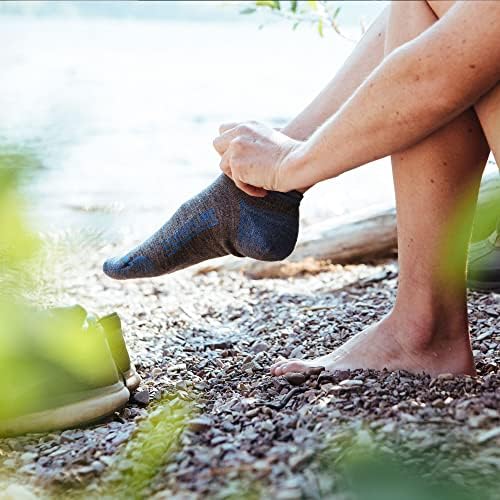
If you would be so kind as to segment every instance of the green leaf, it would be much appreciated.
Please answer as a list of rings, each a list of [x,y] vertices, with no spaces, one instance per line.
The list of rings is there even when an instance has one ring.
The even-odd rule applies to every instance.
[[[314,11],[317,11],[318,9],[318,5],[317,0],[307,0],[307,3],[310,9]]]
[[[333,19],[336,19],[341,9],[340,5],[339,8],[338,6],[334,12],[333,17]]]
[[[318,32],[321,37],[325,36],[324,35],[323,30],[323,21],[320,19],[318,22]]]
[[[257,9],[254,7],[248,7],[240,11],[240,14],[251,14],[255,12],[256,12]]]
[[[268,7],[274,10],[280,10],[281,6],[280,5],[280,1],[278,0],[257,0],[254,4],[258,7]]]
[[[294,23],[292,29],[294,32],[298,26],[299,26],[300,22],[301,21],[298,21]]]
[[[290,10],[294,13],[296,13],[297,9],[298,2],[296,1],[298,0],[292,0],[291,3],[291,5]]]

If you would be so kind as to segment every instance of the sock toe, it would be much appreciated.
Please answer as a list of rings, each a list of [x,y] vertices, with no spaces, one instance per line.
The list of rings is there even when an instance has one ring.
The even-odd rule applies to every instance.
[[[120,259],[118,258],[111,258],[107,260],[106,260],[103,265],[103,272],[108,276],[115,279],[120,279],[120,271],[122,267],[120,263]]]
[[[150,259],[142,255],[133,256],[129,254],[120,258],[112,258],[105,261],[103,265],[103,272],[111,278],[120,280],[137,278],[142,277],[153,277],[160,274]]]

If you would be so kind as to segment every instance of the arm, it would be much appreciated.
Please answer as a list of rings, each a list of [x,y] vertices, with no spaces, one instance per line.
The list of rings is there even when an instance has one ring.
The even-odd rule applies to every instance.
[[[298,185],[315,183],[410,146],[442,126],[472,105],[500,80],[500,3],[484,1],[477,2],[457,2],[443,18],[418,37],[392,53],[371,75],[338,112],[319,129],[303,147],[299,160],[286,170],[286,175],[296,179]]]
[[[475,1],[471,2],[458,2],[437,22],[418,37],[396,50],[378,66],[345,104],[319,129],[305,142],[298,142],[260,125],[239,126],[224,133],[214,143],[218,151],[223,155],[221,167],[243,182],[273,190],[286,191],[308,186],[374,160],[391,154],[413,144],[442,126],[473,104],[500,79],[500,2]]]
[[[340,70],[324,89],[320,93],[304,110],[283,128],[282,132],[293,139],[302,140],[308,139],[316,130],[321,125],[338,110],[383,59],[384,53],[385,33],[388,20],[389,9],[387,7],[371,25]]]

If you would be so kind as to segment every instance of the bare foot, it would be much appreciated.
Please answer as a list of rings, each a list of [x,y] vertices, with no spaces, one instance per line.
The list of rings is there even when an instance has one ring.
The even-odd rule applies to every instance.
[[[398,370],[404,370],[415,373],[427,373],[434,376],[444,373],[476,375],[475,368],[467,330],[458,335],[449,336],[443,335],[438,339],[432,336],[429,342],[420,342],[419,346],[408,344],[409,334],[403,343],[400,339],[402,330],[395,327],[394,321],[388,316],[380,322],[369,327],[352,338],[342,346],[329,354],[310,360],[289,359],[277,362],[271,368],[271,374],[277,376],[292,372],[304,372],[315,367],[323,367],[327,370],[350,369],[365,368],[379,370],[387,369],[391,371]]]

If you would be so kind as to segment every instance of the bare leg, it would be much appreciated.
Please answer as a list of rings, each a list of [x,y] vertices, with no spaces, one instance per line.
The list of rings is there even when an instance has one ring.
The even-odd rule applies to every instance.
[[[372,24],[337,74],[320,93],[302,112],[283,128],[282,132],[290,137],[299,140],[305,140],[321,125],[340,108],[359,86],[363,81],[382,60],[384,56],[385,36],[389,15],[389,10],[387,7]]]
[[[398,369],[435,374],[446,372],[475,374],[469,338],[465,289],[465,262],[473,210],[481,175],[489,150],[475,113],[471,109],[424,140],[392,157],[397,202],[400,279],[397,299],[393,310],[386,318],[357,335],[341,348],[326,356],[309,361],[291,360],[277,363],[270,370],[275,375],[321,366],[331,369],[359,368]],[[437,19],[424,1],[392,2],[389,24],[386,36],[386,50],[389,51],[417,35]]]

